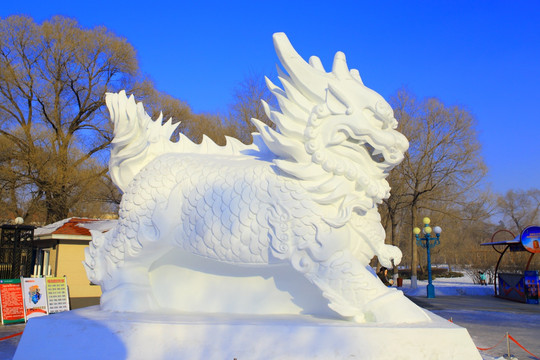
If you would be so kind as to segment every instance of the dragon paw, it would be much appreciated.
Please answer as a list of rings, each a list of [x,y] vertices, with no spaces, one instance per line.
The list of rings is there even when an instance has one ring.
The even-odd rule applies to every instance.
[[[402,258],[402,254],[401,250],[397,247],[392,245],[383,244],[378,250],[376,255],[377,255],[379,261],[384,267],[391,268],[395,265],[399,264]]]

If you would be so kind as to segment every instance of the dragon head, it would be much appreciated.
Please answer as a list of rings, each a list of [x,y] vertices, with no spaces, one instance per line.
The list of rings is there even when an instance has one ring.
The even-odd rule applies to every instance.
[[[337,206],[342,220],[348,217],[352,210],[368,210],[389,196],[389,185],[385,179],[391,169],[401,162],[408,147],[408,140],[396,130],[398,124],[388,103],[377,93],[364,85],[356,69],[349,70],[343,52],[336,53],[331,73],[325,71],[319,58],[312,56],[308,63],[302,59],[292,46],[284,33],[277,33],[273,35],[276,52],[287,74],[278,69],[282,90],[267,79],[267,85],[277,99],[280,110],[274,109],[264,103],[267,115],[276,125],[275,131],[257,120],[253,120],[265,144],[277,157],[274,161],[279,168],[289,174],[305,181],[305,186],[314,194],[314,198],[321,204]]]

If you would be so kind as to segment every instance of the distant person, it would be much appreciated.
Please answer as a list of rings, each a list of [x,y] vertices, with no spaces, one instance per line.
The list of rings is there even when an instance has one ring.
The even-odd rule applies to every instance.
[[[388,273],[388,269],[385,267],[381,267],[377,275],[378,275],[379,279],[382,281],[385,286],[392,286],[392,282],[390,282],[387,278]]]
[[[480,283],[480,285],[487,285],[486,278],[487,280],[487,277],[485,273],[481,271],[479,271]]]

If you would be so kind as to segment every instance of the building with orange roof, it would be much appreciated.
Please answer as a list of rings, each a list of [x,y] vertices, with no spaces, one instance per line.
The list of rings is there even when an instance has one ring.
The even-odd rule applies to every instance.
[[[100,286],[91,284],[87,277],[83,264],[85,250],[92,238],[89,230],[107,231],[115,225],[116,220],[103,220],[72,217],[34,230],[34,245],[37,249],[35,259],[34,276],[66,276],[72,309],[99,304],[101,294]]]

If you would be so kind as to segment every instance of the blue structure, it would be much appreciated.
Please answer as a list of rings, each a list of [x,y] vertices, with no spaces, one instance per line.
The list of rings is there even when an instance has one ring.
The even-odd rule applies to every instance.
[[[491,242],[480,245],[489,245],[500,254],[500,256],[495,267],[494,286],[495,296],[506,299],[533,304],[539,304],[539,292],[540,282],[538,270],[529,271],[529,268],[533,257],[536,253],[540,253],[540,226],[529,226],[523,230],[521,234],[516,236],[509,230],[503,229],[496,231],[491,238]],[[530,254],[527,264],[523,273],[500,273],[498,272],[501,261],[504,255],[508,250],[511,252],[529,252]],[[497,241],[493,241],[496,235],[504,231],[512,236],[513,240]],[[498,246],[504,246],[504,250],[497,249]]]
[[[440,234],[442,230],[438,225],[432,229],[429,225],[431,220],[427,217],[423,218],[424,227],[422,230],[424,237],[420,237],[419,235],[421,231],[420,228],[416,227],[412,230],[415,235],[417,245],[422,247],[426,249],[427,253],[428,282],[427,289],[427,298],[435,298],[435,291],[434,286],[432,283],[431,257],[430,248],[439,244],[440,244]],[[433,231],[436,236],[434,237],[430,235]]]

